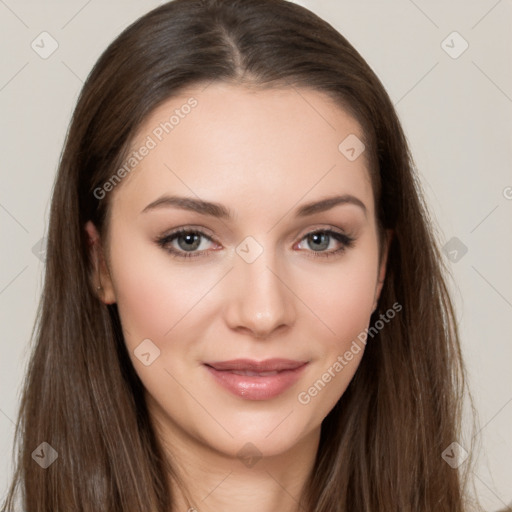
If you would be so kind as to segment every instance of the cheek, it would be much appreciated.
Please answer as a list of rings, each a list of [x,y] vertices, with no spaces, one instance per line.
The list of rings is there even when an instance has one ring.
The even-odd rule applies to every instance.
[[[361,251],[347,258],[343,263],[331,269],[324,269],[315,281],[316,285],[309,288],[308,304],[327,328],[321,327],[321,331],[313,328],[315,321],[318,329],[318,322],[312,317],[308,324],[310,336],[316,343],[315,354],[316,362],[307,375],[297,397],[303,415],[308,418],[308,425],[314,426],[328,414],[342,396],[357,370],[363,356],[365,347],[365,334],[372,313],[377,276],[377,260],[376,253],[372,251],[365,252]]]
[[[299,286],[298,295],[302,297],[314,315],[324,324],[322,330],[322,338],[328,347],[341,349],[367,327],[373,308],[377,278],[377,250],[366,250],[361,249],[348,254],[339,264],[320,266],[312,279],[305,274],[298,279]]]
[[[163,332],[171,327],[172,315],[169,313],[177,302],[177,298],[172,287],[166,285],[165,279],[160,274],[158,281],[156,277],[157,269],[139,260],[137,265],[130,265],[130,258],[118,261],[114,277],[117,305],[126,340],[128,344],[136,343],[139,338],[146,338],[155,339],[161,336]]]
[[[117,305],[127,344],[132,347],[146,338],[154,340],[158,345],[181,319],[185,317],[194,305],[208,289],[208,283],[213,280],[201,272],[192,272],[184,266],[176,265],[172,268],[166,255],[162,256],[146,243],[131,247],[130,251],[122,252],[113,250],[111,255],[112,273]]]

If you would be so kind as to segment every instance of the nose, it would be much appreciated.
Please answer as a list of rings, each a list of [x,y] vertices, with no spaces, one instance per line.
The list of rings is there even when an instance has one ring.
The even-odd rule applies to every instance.
[[[235,267],[231,273],[229,283],[226,282],[228,302],[225,312],[226,321],[231,329],[250,334],[253,338],[266,339],[272,336],[276,331],[288,329],[296,320],[296,307],[292,291],[293,287],[287,282],[286,275],[275,263],[270,251],[265,251],[251,264],[236,256]]]

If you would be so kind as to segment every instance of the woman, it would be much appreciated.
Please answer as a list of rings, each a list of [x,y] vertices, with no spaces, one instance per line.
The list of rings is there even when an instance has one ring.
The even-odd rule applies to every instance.
[[[416,180],[405,136],[385,88],[354,48],[331,26],[303,8],[283,0],[174,0],[137,20],[106,49],[86,81],[74,113],[53,192],[44,287],[35,346],[20,409],[18,467],[5,511],[10,509],[17,485],[22,486],[24,510],[145,511],[211,510],[360,511],[468,511],[465,494],[471,449],[460,438],[461,397],[466,385],[457,329],[440,256]]]

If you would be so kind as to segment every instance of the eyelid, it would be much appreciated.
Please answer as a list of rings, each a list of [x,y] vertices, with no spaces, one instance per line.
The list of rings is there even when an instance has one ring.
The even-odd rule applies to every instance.
[[[304,230],[300,230],[292,235],[291,240],[294,240],[298,238],[302,240],[306,235],[321,231],[333,231],[341,235],[345,236],[349,238],[353,238],[350,232],[339,227],[328,223],[324,224],[320,223],[312,227],[309,227]]]
[[[178,228],[169,231],[160,236],[157,236],[156,240],[158,241],[167,240],[171,238],[175,239],[181,234],[198,234],[212,242],[219,244],[218,243],[213,235],[207,230],[205,228],[192,226],[186,226]]]

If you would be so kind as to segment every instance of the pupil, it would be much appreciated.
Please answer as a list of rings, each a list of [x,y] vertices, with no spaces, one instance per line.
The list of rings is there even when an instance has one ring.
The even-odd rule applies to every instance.
[[[311,234],[310,239],[313,240],[315,244],[316,243],[321,245],[320,250],[322,249],[326,249],[329,245],[328,240],[328,235],[324,233],[317,233],[312,235]],[[318,250],[318,245],[316,249],[313,247],[314,250]],[[323,239],[323,244],[322,241],[322,237]]]
[[[187,234],[178,239],[178,242],[182,249],[196,249],[199,245],[198,241],[199,239],[199,235],[197,234]],[[185,244],[181,245],[180,240],[184,240],[182,239],[186,240]]]

